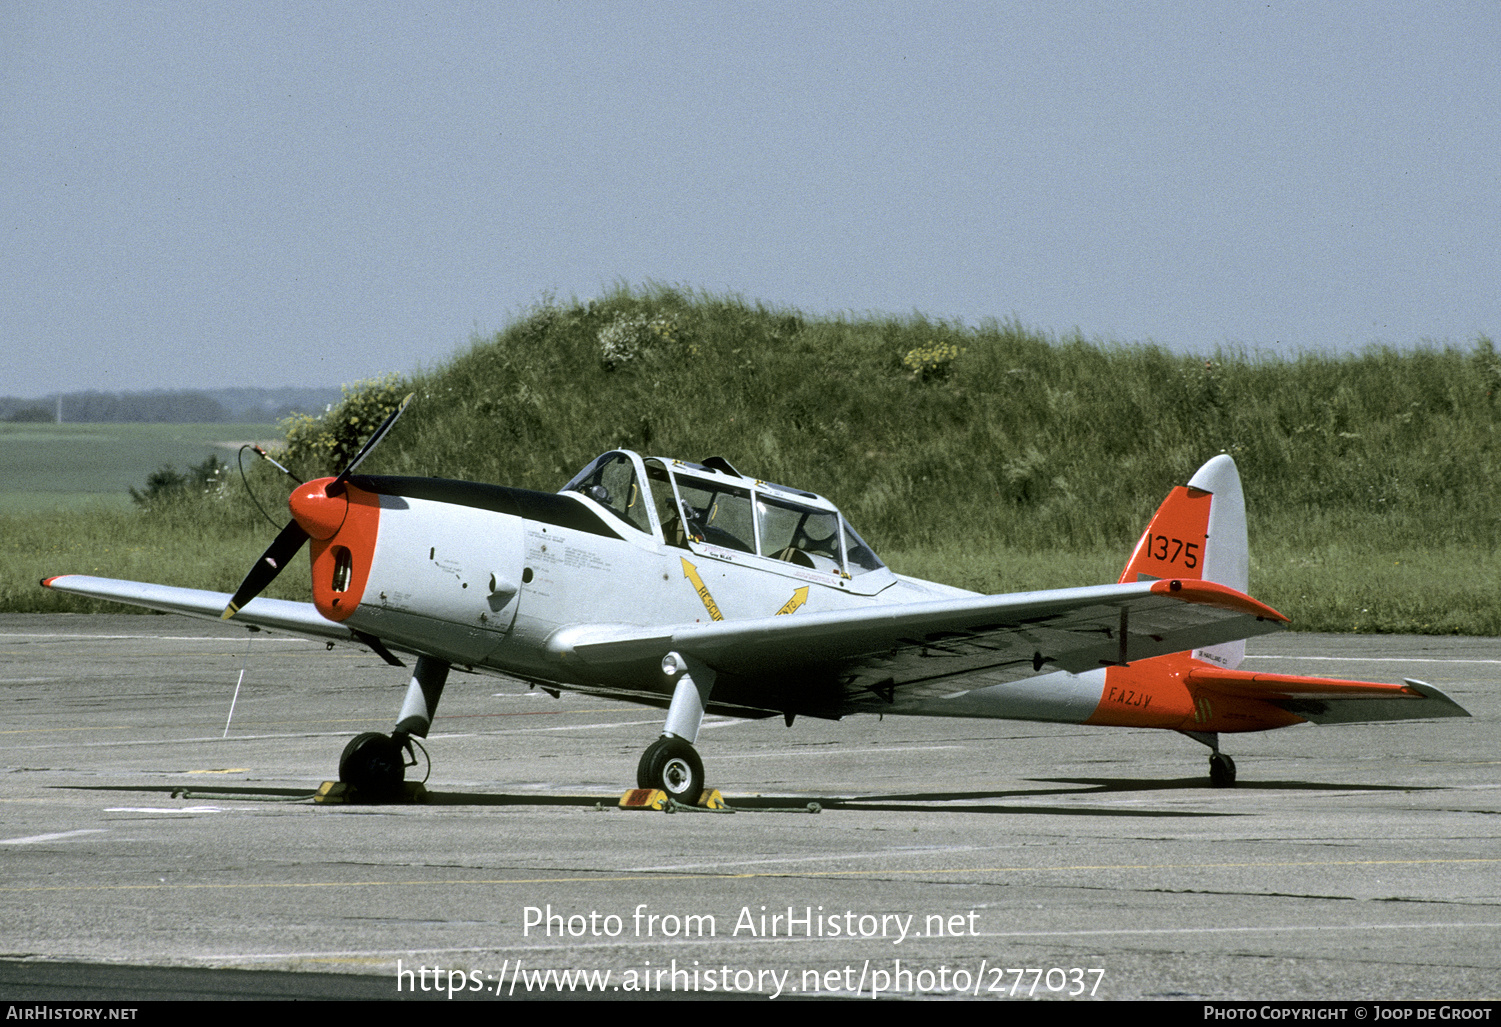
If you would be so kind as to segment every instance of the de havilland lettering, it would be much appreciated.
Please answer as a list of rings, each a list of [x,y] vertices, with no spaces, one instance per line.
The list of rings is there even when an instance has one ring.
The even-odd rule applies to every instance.
[[[1288,726],[1469,715],[1439,690],[1416,680],[1393,684],[1257,673],[1239,669],[1246,638],[1281,629],[1287,618],[1246,594],[1249,559],[1241,482],[1230,456],[1216,456],[1162,502],[1115,584],[987,596],[893,573],[828,498],[745,475],[720,456],[693,462],[618,450],[596,458],[555,494],[464,481],[354,474],[406,407],[401,404],[342,473],[298,486],[289,500],[292,517],[233,595],[80,575],[48,577],[48,588],[190,616],[230,618],[245,625],[371,650],[393,665],[416,661],[393,731],[353,738],[340,759],[340,779],[367,800],[395,796],[415,758],[412,739],[426,737],[451,669],[518,678],[550,691],[569,690],[666,709],[663,731],[641,756],[636,784],[694,804],[706,788],[696,743],[705,713],[744,718],[840,718],[861,713],[1012,719],[1175,731],[1209,747],[1212,783],[1234,784],[1235,763],[1220,750],[1220,735]],[[308,541],[311,545],[312,605],[257,597]]]

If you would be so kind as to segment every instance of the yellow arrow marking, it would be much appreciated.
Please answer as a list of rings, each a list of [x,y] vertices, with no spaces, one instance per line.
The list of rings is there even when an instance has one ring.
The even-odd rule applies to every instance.
[[[804,586],[795,590],[791,598],[777,611],[776,615],[792,614],[807,602],[809,587]]]
[[[723,620],[722,614],[715,601],[700,576],[696,567],[684,558],[680,558],[685,577],[692,583],[711,618],[715,621]]]

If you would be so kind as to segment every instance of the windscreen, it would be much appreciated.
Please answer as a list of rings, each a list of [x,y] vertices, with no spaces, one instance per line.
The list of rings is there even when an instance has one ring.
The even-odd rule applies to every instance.
[[[650,501],[644,495],[630,457],[623,452],[612,452],[599,457],[566,485],[563,491],[574,491],[587,496],[641,531],[650,533],[651,529],[647,507]]]

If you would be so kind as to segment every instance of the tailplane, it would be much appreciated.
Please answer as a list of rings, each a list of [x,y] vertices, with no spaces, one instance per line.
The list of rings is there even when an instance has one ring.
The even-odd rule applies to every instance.
[[[1222,454],[1206,462],[1185,485],[1174,488],[1156,512],[1132,554],[1119,580],[1123,583],[1161,579],[1204,580],[1222,584],[1243,593],[1248,588],[1249,560],[1244,498],[1237,469],[1230,456]],[[1222,667],[1236,668],[1244,658],[1245,644],[1242,640],[1196,650],[1191,655]]]

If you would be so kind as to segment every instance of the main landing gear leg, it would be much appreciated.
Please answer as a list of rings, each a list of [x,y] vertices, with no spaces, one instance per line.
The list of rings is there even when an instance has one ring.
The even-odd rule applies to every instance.
[[[448,662],[426,657],[419,657],[396,726],[391,735],[369,732],[359,735],[348,744],[341,757],[339,767],[340,779],[360,797],[372,801],[385,801],[400,797],[408,755],[412,754],[411,736],[426,737],[450,669]]]
[[[1219,751],[1217,732],[1182,731],[1185,735],[1212,749],[1209,759],[1210,781],[1214,787],[1233,787],[1236,780],[1236,767],[1233,759]]]
[[[638,766],[637,785],[641,788],[660,789],[675,801],[687,804],[697,804],[704,789],[705,778],[702,763],[694,747],[704,714],[704,708],[715,678],[713,670],[696,660],[692,661],[673,651],[663,658],[662,670],[669,683],[675,681],[674,690],[662,736],[644,752]]]

